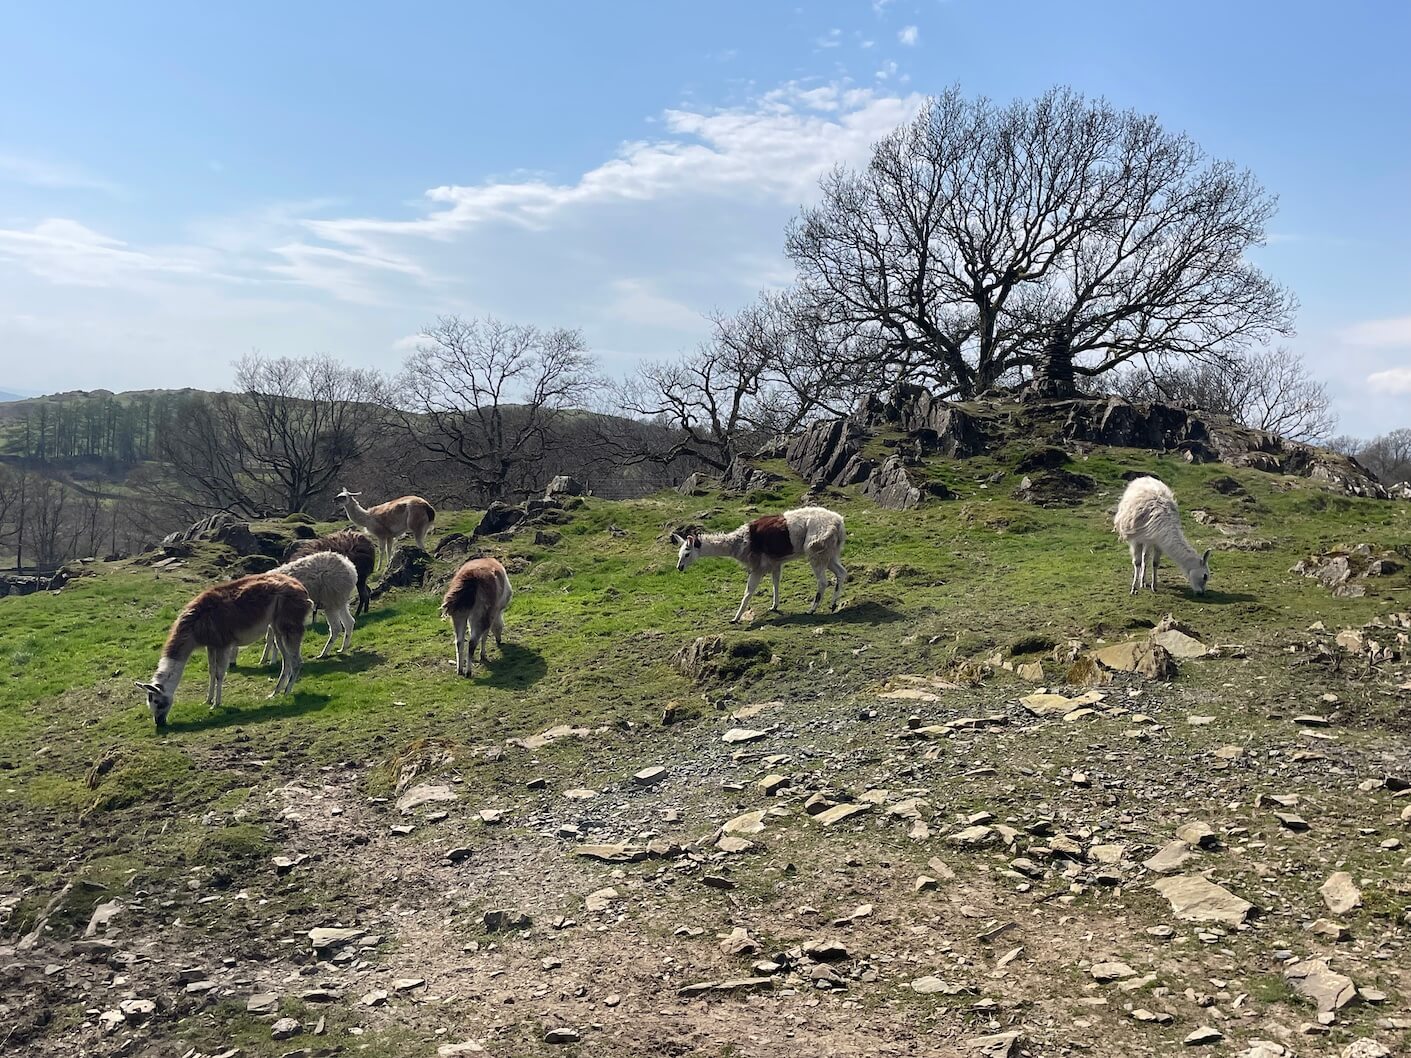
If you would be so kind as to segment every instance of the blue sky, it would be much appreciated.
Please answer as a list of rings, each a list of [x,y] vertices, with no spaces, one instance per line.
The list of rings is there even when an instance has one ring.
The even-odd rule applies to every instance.
[[[358,364],[394,368],[420,325],[446,311],[581,328],[611,373],[687,349],[706,332],[702,313],[739,306],[761,288],[788,282],[782,229],[832,162],[861,162],[869,144],[907,116],[923,95],[954,85],[1001,100],[1035,95],[1057,82],[1148,112],[1252,170],[1282,203],[1259,263],[1301,298],[1295,347],[1332,386],[1346,432],[1366,434],[1411,422],[1411,9],[1404,3],[1010,3],[865,1],[843,4],[705,3],[332,4],[87,4],[10,6],[0,95],[0,390],[224,385],[233,359],[253,349],[276,356],[329,351]]]

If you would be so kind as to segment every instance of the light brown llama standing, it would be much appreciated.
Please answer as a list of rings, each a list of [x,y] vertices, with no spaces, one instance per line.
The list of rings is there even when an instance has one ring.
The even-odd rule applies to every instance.
[[[393,545],[401,536],[412,535],[418,547],[425,547],[425,536],[434,523],[436,511],[429,502],[418,496],[405,496],[365,509],[356,499],[361,493],[350,492],[344,488],[336,498],[342,503],[349,519],[366,530],[377,543],[382,554],[384,568],[390,560]]]
[[[187,604],[172,625],[152,682],[135,684],[144,691],[156,727],[165,726],[176,691],[191,655],[199,648],[206,648],[209,668],[207,702],[213,709],[221,704],[224,675],[240,647],[257,642],[272,628],[282,660],[281,671],[270,698],[292,689],[301,669],[300,650],[306,622],[314,609],[309,594],[296,579],[282,574],[266,573],[247,576],[206,589]]]
[[[511,601],[513,594],[506,570],[500,562],[492,558],[481,558],[468,561],[455,574],[444,596],[440,613],[451,620],[455,634],[457,675],[472,677],[472,659],[479,644],[482,663],[488,663],[488,634],[493,632],[497,647],[501,646],[504,630],[503,613]]]

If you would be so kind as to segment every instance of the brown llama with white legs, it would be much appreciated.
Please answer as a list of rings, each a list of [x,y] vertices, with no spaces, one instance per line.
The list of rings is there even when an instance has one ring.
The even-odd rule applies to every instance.
[[[424,547],[426,535],[434,523],[435,511],[429,502],[418,496],[406,496],[365,509],[356,499],[361,493],[350,492],[344,488],[336,498],[342,504],[349,519],[366,530],[377,543],[383,557],[384,567],[389,563],[394,542],[403,536],[412,535],[418,547]]]
[[[500,562],[492,558],[479,558],[464,563],[454,576],[444,596],[441,613],[452,621],[455,636],[457,675],[472,677],[472,660],[478,644],[481,652],[481,663],[488,663],[488,634],[493,633],[497,647],[501,646],[504,631],[503,614],[514,595],[506,571]]]
[[[683,571],[698,559],[710,557],[730,557],[744,565],[748,572],[746,592],[731,623],[740,621],[747,605],[766,573],[772,577],[773,595],[771,612],[779,612],[781,571],[784,564],[794,559],[807,558],[815,576],[817,588],[809,614],[815,613],[825,593],[830,571],[836,579],[830,608],[836,612],[847,572],[840,561],[846,537],[843,517],[822,507],[805,507],[759,518],[728,533],[691,533],[685,537],[672,534],[672,543],[679,545],[678,570]]]
[[[220,706],[225,673],[240,647],[260,641],[271,628],[284,664],[270,698],[292,689],[301,669],[300,651],[306,622],[314,609],[309,594],[297,580],[278,573],[262,573],[209,587],[189,602],[174,621],[151,683],[135,683],[145,693],[156,727],[164,727],[185,668],[195,649],[206,648],[209,668],[207,704],[214,708]]]

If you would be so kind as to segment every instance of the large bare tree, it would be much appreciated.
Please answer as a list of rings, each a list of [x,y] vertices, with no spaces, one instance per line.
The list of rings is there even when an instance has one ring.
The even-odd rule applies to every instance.
[[[1078,377],[1098,375],[1142,354],[1216,360],[1289,327],[1293,299],[1243,257],[1262,240],[1276,203],[1246,171],[1208,157],[1187,135],[1164,131],[1156,119],[1060,88],[1005,107],[952,90],[928,101],[916,118],[879,142],[864,170],[837,169],[823,179],[821,202],[802,211],[788,232],[787,249],[808,299],[827,313],[829,325],[883,342],[894,371],[928,382],[944,394],[970,398],[1004,381],[1036,377],[1049,395],[1072,394]]]
[[[478,502],[501,499],[542,485],[546,455],[554,448],[566,424],[597,386],[594,362],[579,331],[565,328],[543,329],[534,326],[510,324],[490,317],[468,320],[453,315],[441,317],[422,332],[420,346],[406,361],[397,385],[400,424],[434,460],[453,460],[462,470],[466,486],[461,502]]]
[[[236,362],[237,393],[195,394],[177,408],[159,440],[159,456],[168,466],[171,490],[195,509],[230,511],[248,516],[304,511],[330,490],[343,466],[370,449],[384,430],[385,385],[376,372],[352,368],[327,355],[302,358],[266,358],[254,354]]]

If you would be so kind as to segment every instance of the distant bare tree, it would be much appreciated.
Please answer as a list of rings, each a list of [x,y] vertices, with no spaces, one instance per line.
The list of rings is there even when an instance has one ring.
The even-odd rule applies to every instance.
[[[398,380],[398,424],[434,459],[453,461],[462,471],[460,478],[469,487],[460,498],[464,501],[496,500],[542,486],[546,455],[554,448],[565,426],[598,385],[594,362],[578,330],[511,324],[492,318],[466,320],[453,315],[441,317],[422,332],[419,348],[407,358]]]
[[[715,315],[711,339],[680,359],[650,363],[616,390],[617,406],[667,429],[674,438],[669,445],[635,454],[665,464],[688,456],[722,472],[738,456],[770,436],[791,433],[815,416],[844,414],[861,394],[881,387],[885,369],[864,340],[836,331],[800,293],[766,293],[737,313]]]
[[[1411,481],[1411,428],[1399,428],[1368,440],[1345,436],[1334,438],[1329,443],[1334,449],[1352,456],[1382,482],[1389,484]]]
[[[197,509],[224,510],[249,516],[307,510],[312,502],[328,492],[345,464],[368,450],[384,430],[385,385],[377,373],[349,367],[329,356],[269,359],[254,354],[236,363],[237,393],[197,394],[180,404],[158,442],[158,456],[169,466],[171,489]]]
[[[1311,377],[1302,356],[1282,348],[1268,351],[1248,352],[1208,363],[1151,358],[1113,377],[1115,390],[1133,400],[1156,400],[1223,414],[1248,427],[1265,430],[1297,441],[1320,442],[1328,439],[1337,422],[1325,384]]]
[[[1243,258],[1246,250],[1261,243],[1275,204],[1248,172],[1209,157],[1187,136],[1164,131],[1154,118],[1055,88],[1035,100],[1000,107],[985,99],[968,100],[954,89],[928,101],[917,117],[878,143],[865,170],[836,169],[822,181],[822,200],[803,210],[789,231],[786,250],[798,269],[800,287],[835,329],[869,337],[883,346],[894,371],[950,395],[972,398],[1010,377],[1037,377],[1043,393],[1072,395],[1078,378],[1099,375],[1130,359],[1160,350],[1169,356],[1214,360],[1289,327],[1293,299]]]

